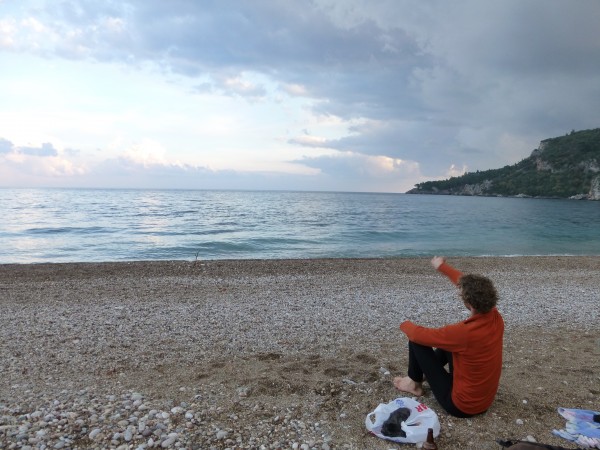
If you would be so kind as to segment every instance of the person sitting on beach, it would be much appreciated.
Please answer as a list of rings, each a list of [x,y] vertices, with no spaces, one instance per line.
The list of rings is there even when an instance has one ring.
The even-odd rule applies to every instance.
[[[493,402],[498,388],[502,365],[502,354],[504,322],[496,307],[497,299],[496,289],[488,278],[480,275],[464,274],[447,263],[444,258],[437,256],[430,261],[433,267],[448,277],[459,289],[460,296],[465,306],[471,313],[470,317],[463,321],[438,328],[428,328],[417,325],[410,321],[404,321],[399,328],[409,339],[408,348],[409,352],[408,377],[395,377],[393,383],[398,390],[419,396],[423,395],[422,383],[426,379],[438,403],[451,415],[464,418],[485,412]],[[449,370],[444,369],[447,363]]]

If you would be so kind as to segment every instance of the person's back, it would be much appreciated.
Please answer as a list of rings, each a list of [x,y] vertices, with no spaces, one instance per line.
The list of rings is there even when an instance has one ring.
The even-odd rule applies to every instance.
[[[460,296],[465,306],[471,313],[470,317],[460,322],[437,328],[429,328],[417,325],[407,320],[399,326],[409,339],[409,363],[408,376],[394,378],[394,385],[400,390],[422,396],[422,384],[425,375],[435,397],[447,412],[458,417],[468,417],[486,411],[493,402],[498,389],[502,366],[502,356],[504,321],[496,308],[497,293],[491,281],[484,276],[469,274],[465,275],[445,262],[442,257],[433,257],[432,264],[435,268],[446,275],[460,289]],[[448,371],[443,367],[449,365]]]
[[[504,322],[498,310],[494,308],[486,314],[477,314],[464,321],[466,340],[466,347],[464,351],[453,352],[453,359],[454,369],[453,374],[454,384],[452,398],[456,406],[466,413],[475,414],[487,410],[494,400],[499,384],[502,367],[502,358]]]

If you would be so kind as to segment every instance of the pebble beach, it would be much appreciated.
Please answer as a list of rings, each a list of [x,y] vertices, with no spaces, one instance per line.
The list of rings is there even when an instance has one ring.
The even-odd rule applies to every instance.
[[[372,449],[415,448],[414,444],[401,446],[369,435],[364,424],[365,416],[379,404],[403,395],[392,388],[392,377],[406,374],[406,340],[397,327],[405,319],[433,328],[468,317],[449,280],[432,269],[427,258],[399,259],[229,260],[0,265],[0,449],[150,449]],[[598,332],[600,296],[600,256],[556,257],[448,258],[448,262],[463,271],[484,274],[493,280],[501,297],[498,307],[506,322],[503,375],[496,402],[485,414],[466,420],[446,416],[429,391],[420,400],[438,413],[442,430],[436,441],[440,449],[498,449],[495,439],[527,439],[572,448],[576,446],[550,432],[565,425],[556,407],[600,409],[600,336]]]

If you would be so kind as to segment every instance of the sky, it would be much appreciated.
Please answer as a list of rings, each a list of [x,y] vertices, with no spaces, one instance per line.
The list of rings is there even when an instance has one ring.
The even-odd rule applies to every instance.
[[[267,0],[0,0],[0,187],[234,189],[381,192],[405,192],[420,182],[511,165],[529,156],[542,140],[573,131],[600,127],[600,4],[598,0]]]

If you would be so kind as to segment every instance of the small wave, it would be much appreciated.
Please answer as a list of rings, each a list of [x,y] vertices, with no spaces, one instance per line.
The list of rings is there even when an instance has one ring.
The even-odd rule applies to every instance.
[[[28,234],[39,235],[67,234],[89,234],[110,233],[114,231],[104,227],[93,226],[95,227],[45,227],[31,228],[24,231]]]
[[[221,229],[211,229],[195,231],[181,230],[177,229],[167,230],[156,230],[152,228],[145,229],[145,228],[135,230],[130,230],[129,233],[133,235],[158,236],[209,236],[233,234],[241,230],[236,229],[229,229],[225,228]]]

